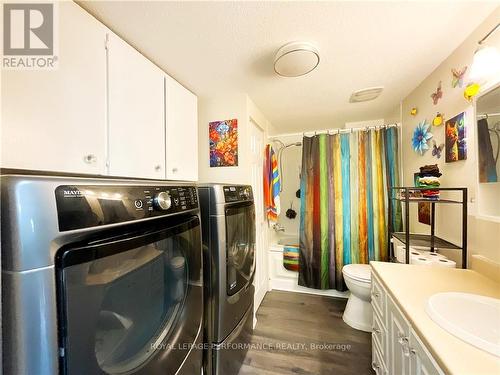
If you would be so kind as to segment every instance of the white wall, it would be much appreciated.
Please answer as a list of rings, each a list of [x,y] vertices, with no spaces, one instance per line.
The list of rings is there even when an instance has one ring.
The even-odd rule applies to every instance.
[[[250,118],[263,129],[265,140],[272,129],[272,125],[265,117],[265,116],[253,102],[245,93],[229,93],[231,94],[218,95],[208,98],[204,97],[198,99],[199,126],[198,137],[199,180],[201,182],[219,182],[241,184],[251,184],[251,177],[249,173],[249,141],[248,130]],[[223,167],[211,168],[209,164],[209,149],[208,126],[209,122],[223,120],[234,119],[235,117],[238,121],[238,141],[239,145],[238,154],[238,167]]]
[[[199,122],[198,142],[199,146],[199,182],[208,182],[252,185],[251,134],[251,126],[255,125],[263,131],[263,141],[267,140],[269,131],[273,127],[263,114],[245,93],[233,93],[231,94],[217,95],[210,98],[199,98],[198,104]],[[209,123],[213,121],[233,119],[238,119],[238,167],[223,167],[211,168],[209,164],[209,138],[208,129]],[[264,215],[256,218],[257,235],[256,272],[254,283],[256,289],[254,310],[257,310],[265,294],[269,289],[268,247],[269,239],[269,228],[263,223]],[[262,189],[264,186],[253,186],[254,189]],[[261,148],[262,156],[264,155],[264,147]],[[262,210],[257,209],[256,213],[264,211],[262,206]]]
[[[248,172],[249,165],[248,162],[248,126],[247,95],[242,93],[232,93],[234,94],[220,95],[209,98],[199,98],[198,105],[199,120],[198,143],[199,177],[199,182],[214,182],[244,184],[250,184],[250,176]],[[238,140],[239,144],[238,155],[238,167],[225,167],[211,168],[209,164],[210,160],[209,155],[209,141],[208,124],[213,121],[233,119],[238,119]]]
[[[497,24],[500,17],[500,7],[489,17],[444,61],[415,89],[402,102],[403,156],[404,180],[406,185],[413,186],[413,173],[418,171],[420,166],[437,163],[443,175],[441,179],[442,187],[467,187],[469,191],[469,196],[473,201],[476,197],[477,175],[477,151],[475,143],[475,124],[473,116],[473,106],[463,98],[463,88],[451,88],[452,75],[450,69],[455,68],[461,68],[466,65],[470,68],[474,52],[480,39]],[[446,120],[462,112],[466,111],[467,141],[468,154],[467,160],[450,163],[445,163],[444,154],[439,160],[433,157],[430,151],[421,156],[413,151],[411,144],[412,133],[417,123],[425,119],[430,123],[438,111],[444,114]],[[500,263],[500,223],[480,219],[476,217],[476,207],[471,203],[468,219],[469,226],[468,235],[469,254],[476,254],[486,258],[490,261],[486,268],[498,273],[499,269],[493,262]],[[440,205],[437,214],[437,234],[455,243],[460,243],[461,239],[460,225],[461,217],[459,207]],[[428,232],[430,227],[418,223],[416,210],[411,210],[412,230],[419,232]],[[439,101],[437,105],[433,105],[430,95],[435,91],[439,81],[442,81],[443,98]],[[444,143],[444,125],[430,129],[435,139],[438,144]],[[485,265],[479,262],[477,256],[473,259],[469,258],[472,262],[471,267],[485,271]],[[492,38],[487,41],[494,44],[500,49],[500,31]],[[409,114],[412,107],[418,107],[418,114],[414,117]],[[493,85],[492,80],[484,86]]]
[[[385,120],[383,118],[381,119],[377,119],[364,121],[348,122],[345,123],[345,128],[356,128],[374,126],[380,126],[386,124]]]

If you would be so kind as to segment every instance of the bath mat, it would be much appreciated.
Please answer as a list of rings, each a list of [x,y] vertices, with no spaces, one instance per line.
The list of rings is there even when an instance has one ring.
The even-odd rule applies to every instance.
[[[288,270],[298,272],[299,268],[299,247],[294,245],[286,245],[283,250],[283,266]]]

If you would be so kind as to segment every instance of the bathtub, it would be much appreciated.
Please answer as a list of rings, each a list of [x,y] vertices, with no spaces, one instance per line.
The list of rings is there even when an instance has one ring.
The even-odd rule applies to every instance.
[[[335,290],[319,290],[303,287],[298,285],[298,272],[287,270],[283,265],[283,251],[285,246],[289,245],[293,245],[297,246],[299,243],[299,238],[298,234],[288,233],[280,233],[277,236],[269,246],[269,285],[271,289],[295,292],[346,298],[348,297],[348,292],[339,292]]]

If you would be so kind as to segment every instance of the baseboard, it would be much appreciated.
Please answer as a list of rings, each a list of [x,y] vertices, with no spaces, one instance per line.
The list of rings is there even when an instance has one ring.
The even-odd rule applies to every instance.
[[[340,292],[334,289],[322,290],[303,287],[299,286],[296,279],[270,279],[270,285],[273,290],[277,290],[284,291],[302,293],[334,297],[339,298],[343,298],[347,299],[349,296],[349,292]]]

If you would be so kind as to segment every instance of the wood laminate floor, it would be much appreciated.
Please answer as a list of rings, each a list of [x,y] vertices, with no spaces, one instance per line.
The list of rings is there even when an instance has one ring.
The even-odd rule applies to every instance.
[[[343,322],[342,316],[347,300],[314,295],[276,291],[270,291],[265,297],[257,313],[257,323],[252,340],[252,345],[247,354],[239,375],[299,374],[304,375],[318,374],[353,375],[369,375],[374,374],[371,368],[371,334],[353,329]]]

